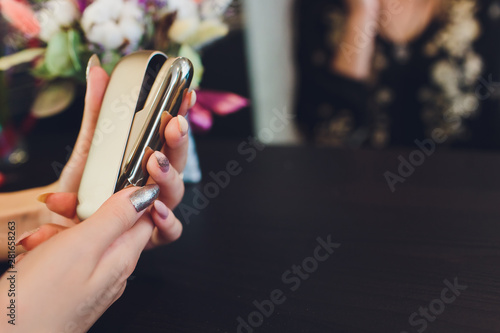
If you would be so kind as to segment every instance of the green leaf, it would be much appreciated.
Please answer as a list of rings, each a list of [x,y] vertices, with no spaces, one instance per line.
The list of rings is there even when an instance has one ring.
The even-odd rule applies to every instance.
[[[200,83],[203,76],[204,69],[201,58],[198,52],[197,52],[187,44],[182,44],[179,50],[178,57],[185,57],[189,59],[192,63],[194,68],[194,73],[193,80],[191,86],[193,89],[198,88]]]
[[[46,80],[51,80],[56,78],[56,76],[49,72],[47,69],[45,62],[43,62],[39,64],[32,70],[32,75],[35,77]]]
[[[70,76],[74,74],[74,70],[71,58],[69,54],[69,43],[67,33],[63,31],[60,31],[49,40],[45,57],[45,63],[47,71],[51,74],[55,76],[59,76],[63,77]]]
[[[32,106],[32,113],[35,117],[40,118],[50,117],[59,113],[66,109],[71,104],[74,99],[76,91],[76,84],[71,80],[58,80],[46,83],[38,93]]]
[[[114,51],[109,51],[103,55],[102,60],[102,66],[105,71],[110,75],[118,62],[120,61],[121,57],[121,56],[118,52]]]
[[[29,48],[31,49],[26,49],[11,55],[5,56],[0,58],[0,70],[7,70],[17,65],[28,62],[32,61],[41,55],[45,52],[45,48]]]
[[[81,44],[81,39],[80,35],[76,30],[72,29],[71,29],[67,32],[68,40],[68,49],[70,58],[73,64],[74,69],[78,72],[82,70],[82,66],[79,59],[79,51]]]

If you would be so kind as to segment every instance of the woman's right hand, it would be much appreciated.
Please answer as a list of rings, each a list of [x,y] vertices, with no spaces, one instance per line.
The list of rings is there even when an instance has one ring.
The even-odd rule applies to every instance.
[[[152,236],[154,225],[148,207],[155,201],[159,194],[159,185],[148,185],[142,188],[127,188],[115,194],[103,204],[100,209],[84,222],[63,231],[47,240],[25,255],[22,261],[16,264],[16,287],[15,304],[18,317],[14,326],[7,323],[7,317],[0,322],[0,332],[86,332],[108,307],[118,299],[124,291],[127,279],[133,271],[141,253]],[[0,303],[4,309],[10,302],[8,295],[10,284],[8,272],[0,278]]]
[[[375,38],[378,33],[378,23],[380,11],[380,0],[344,0],[348,13],[343,30],[342,38],[337,47],[337,49],[330,61],[330,68],[332,72],[348,77],[355,80],[363,81],[367,80],[370,74],[371,70],[372,59],[374,51]]]

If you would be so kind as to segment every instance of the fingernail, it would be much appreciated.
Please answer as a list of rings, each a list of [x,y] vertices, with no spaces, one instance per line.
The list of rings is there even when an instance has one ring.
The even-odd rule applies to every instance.
[[[46,203],[47,200],[49,196],[53,194],[53,193],[49,192],[51,193],[44,193],[39,195],[36,199],[38,201],[42,203]]]
[[[189,108],[192,108],[196,103],[197,98],[197,94],[195,90],[190,91],[191,94],[190,99],[190,103]]]
[[[15,244],[16,246],[20,244],[20,242],[32,235],[39,231],[40,229],[41,228],[37,228],[29,231],[27,231],[20,235],[21,236],[17,239]]]
[[[188,133],[189,125],[186,119],[186,118],[181,115],[176,116],[178,117],[179,129],[181,133],[181,136],[185,136]]]
[[[157,199],[154,203],[154,207],[156,211],[161,218],[165,220],[168,216],[169,215],[169,211],[166,205],[162,202],[158,200]]]
[[[170,164],[168,158],[162,153],[156,150],[154,154],[157,160],[157,162],[160,168],[163,173],[167,173],[169,170]]]
[[[22,253],[16,256],[14,260],[14,263],[17,264],[19,263],[21,259],[23,259],[26,254],[26,252],[24,253]]]
[[[86,78],[88,79],[89,74],[92,67],[101,66],[100,60],[96,54],[93,54],[90,58],[87,65],[86,72]]]
[[[155,184],[151,184],[143,187],[137,190],[130,196],[130,200],[137,212],[140,212],[148,207],[158,198],[159,192],[159,186]]]

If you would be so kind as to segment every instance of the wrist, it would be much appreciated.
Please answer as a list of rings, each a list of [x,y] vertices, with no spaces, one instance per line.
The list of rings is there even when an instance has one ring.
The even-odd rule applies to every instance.
[[[367,48],[368,44],[372,45],[374,41],[379,32],[379,26],[378,17],[364,13],[356,12],[348,17],[345,26],[345,31],[344,38],[353,43],[360,43],[359,40],[362,40],[363,48]]]
[[[349,12],[347,18],[347,23],[350,24],[364,24],[373,22],[377,24],[378,24],[378,10],[376,11],[363,8],[359,8],[361,9],[354,9]]]

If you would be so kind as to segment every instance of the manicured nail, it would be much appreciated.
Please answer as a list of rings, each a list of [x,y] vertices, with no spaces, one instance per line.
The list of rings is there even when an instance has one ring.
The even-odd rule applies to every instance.
[[[38,201],[42,203],[46,203],[47,200],[49,196],[53,194],[54,193],[42,193],[44,194],[40,194],[36,199]]]
[[[169,211],[166,205],[162,202],[158,200],[157,199],[154,203],[154,207],[159,216],[164,220],[167,219],[168,215],[169,215]]]
[[[163,173],[167,173],[169,170],[170,164],[168,158],[162,153],[156,150],[154,154],[157,160],[158,164],[160,168]]]
[[[86,78],[88,79],[89,74],[92,67],[101,66],[100,60],[96,54],[93,54],[90,58],[87,65],[86,72]]]
[[[181,133],[181,136],[185,136],[188,133],[189,125],[186,119],[186,118],[181,115],[176,116],[178,117],[179,129]]]
[[[20,236],[16,241],[15,245],[17,246],[18,245],[25,239],[34,234],[40,230],[40,228],[37,228],[29,231],[27,231],[20,235]]]
[[[189,108],[191,108],[196,104],[197,96],[196,92],[197,91],[193,90],[191,91],[190,92],[191,96],[190,97],[190,103]]]
[[[148,207],[158,198],[159,194],[159,186],[155,184],[151,184],[143,187],[137,190],[130,196],[130,200],[137,212],[140,212]]]

